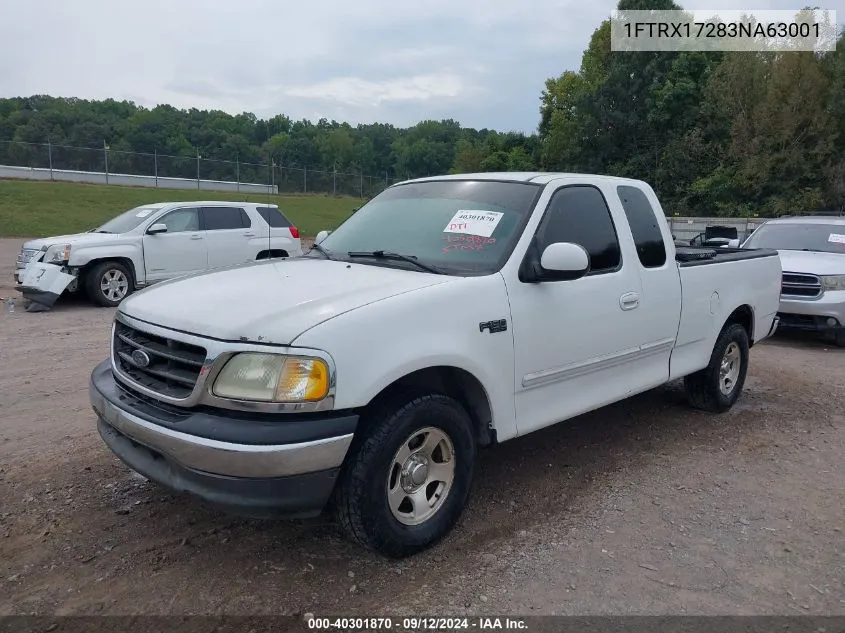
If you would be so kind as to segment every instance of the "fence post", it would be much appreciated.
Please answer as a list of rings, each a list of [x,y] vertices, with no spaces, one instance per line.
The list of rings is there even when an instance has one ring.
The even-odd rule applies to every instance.
[[[197,155],[196,153],[197,159],[197,188],[199,191],[200,187],[200,158],[201,158],[197,147]]]
[[[336,179],[337,169],[336,162],[333,166],[333,196],[336,196]]]
[[[240,188],[239,167],[239,154],[240,153],[236,154],[236,175],[237,187],[237,191],[240,192]]]
[[[155,188],[159,187],[158,186],[157,162],[157,148],[155,148],[154,151],[154,170],[155,184]]]
[[[52,158],[51,143],[49,139],[48,140],[48,157],[50,173],[50,180],[53,181],[53,171]]]
[[[105,167],[105,180],[106,184],[109,184],[109,180],[108,157],[108,146],[105,140],[103,142],[104,151]]]
[[[271,158],[270,170],[271,174],[270,192],[272,193],[274,191],[275,181],[274,183],[275,168],[275,164],[274,159]]]
[[[307,193],[307,167],[303,167],[303,193]]]
[[[363,200],[364,197],[363,180],[363,169],[360,173],[360,196]]]

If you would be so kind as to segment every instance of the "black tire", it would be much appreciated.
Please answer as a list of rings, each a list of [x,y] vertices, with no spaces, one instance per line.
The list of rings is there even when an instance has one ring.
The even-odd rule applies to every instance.
[[[834,342],[836,346],[841,347],[845,347],[845,328],[841,328],[836,330],[834,336]]]
[[[684,382],[688,399],[693,408],[715,413],[725,412],[733,406],[742,392],[747,372],[749,360],[749,342],[748,333],[741,324],[731,323],[724,327],[716,342],[707,367],[684,378]],[[732,387],[725,392],[721,387],[720,373],[726,353],[731,346],[737,346],[739,354],[739,373],[732,382]]]
[[[84,285],[87,296],[95,303],[104,307],[115,307],[124,299],[131,294],[134,288],[134,280],[130,270],[123,264],[113,261],[108,261],[97,264],[85,273]],[[114,276],[119,279],[125,280],[126,286],[125,292],[118,297],[108,291],[104,291],[101,285],[106,276]]]
[[[450,532],[460,517],[468,499],[476,460],[476,444],[472,422],[461,405],[449,397],[438,394],[419,395],[411,393],[391,399],[368,415],[361,436],[356,438],[341,474],[332,504],[335,517],[344,536],[386,557],[401,558],[415,554],[435,544]],[[388,488],[397,481],[398,469],[394,468],[394,458],[402,445],[411,441],[415,433],[427,428],[432,428],[446,435],[453,449],[454,468],[451,485],[434,514],[417,525],[408,525],[396,517],[388,502]],[[432,484],[427,483],[419,487],[427,491]],[[411,455],[417,455],[416,449],[412,448]]]

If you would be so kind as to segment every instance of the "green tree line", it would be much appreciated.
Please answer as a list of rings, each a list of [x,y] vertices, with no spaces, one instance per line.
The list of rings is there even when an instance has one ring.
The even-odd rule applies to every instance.
[[[105,100],[101,101],[43,96],[32,97],[0,99],[0,164],[46,167],[50,157],[57,168],[101,171],[105,168],[104,144],[108,144],[109,170],[153,175],[153,159],[158,154],[158,176],[196,177],[196,156],[202,155],[202,178],[234,179],[235,160],[239,163],[241,180],[260,179],[266,174],[258,165],[279,164],[289,168],[359,173],[389,181],[459,171],[536,169],[541,148],[537,136],[462,127],[456,120],[427,120],[405,129],[381,123],[354,126],[332,120],[296,121],[283,114],[264,120],[250,113],[232,115],[221,111],[183,110],[165,104],[148,109],[127,101]],[[51,143],[49,158],[43,144]]]

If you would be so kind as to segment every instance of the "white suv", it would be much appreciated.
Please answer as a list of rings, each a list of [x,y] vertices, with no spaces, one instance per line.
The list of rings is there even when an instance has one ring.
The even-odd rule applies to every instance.
[[[845,217],[815,216],[785,217],[768,221],[759,227],[743,244],[743,248],[761,248],[778,250],[782,264],[782,286],[779,313],[781,327],[821,332],[839,346],[845,347]]]
[[[103,306],[116,306],[135,289],[175,277],[262,259],[300,256],[302,252],[299,231],[275,205],[240,202],[197,201],[149,204],[128,210],[97,228],[85,233],[38,239],[24,243],[14,274],[18,289],[35,310],[50,308],[64,291],[73,292],[84,289],[92,301]]]

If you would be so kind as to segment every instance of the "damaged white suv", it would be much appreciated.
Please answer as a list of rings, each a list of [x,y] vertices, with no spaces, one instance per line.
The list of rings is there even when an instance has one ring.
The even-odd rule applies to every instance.
[[[114,307],[135,290],[160,281],[222,267],[269,258],[298,256],[302,254],[299,231],[275,205],[240,202],[173,202],[144,205],[127,211],[89,232],[34,240],[25,243],[17,259],[15,281],[30,311],[49,309],[62,293],[84,290],[92,301],[102,306]]]

